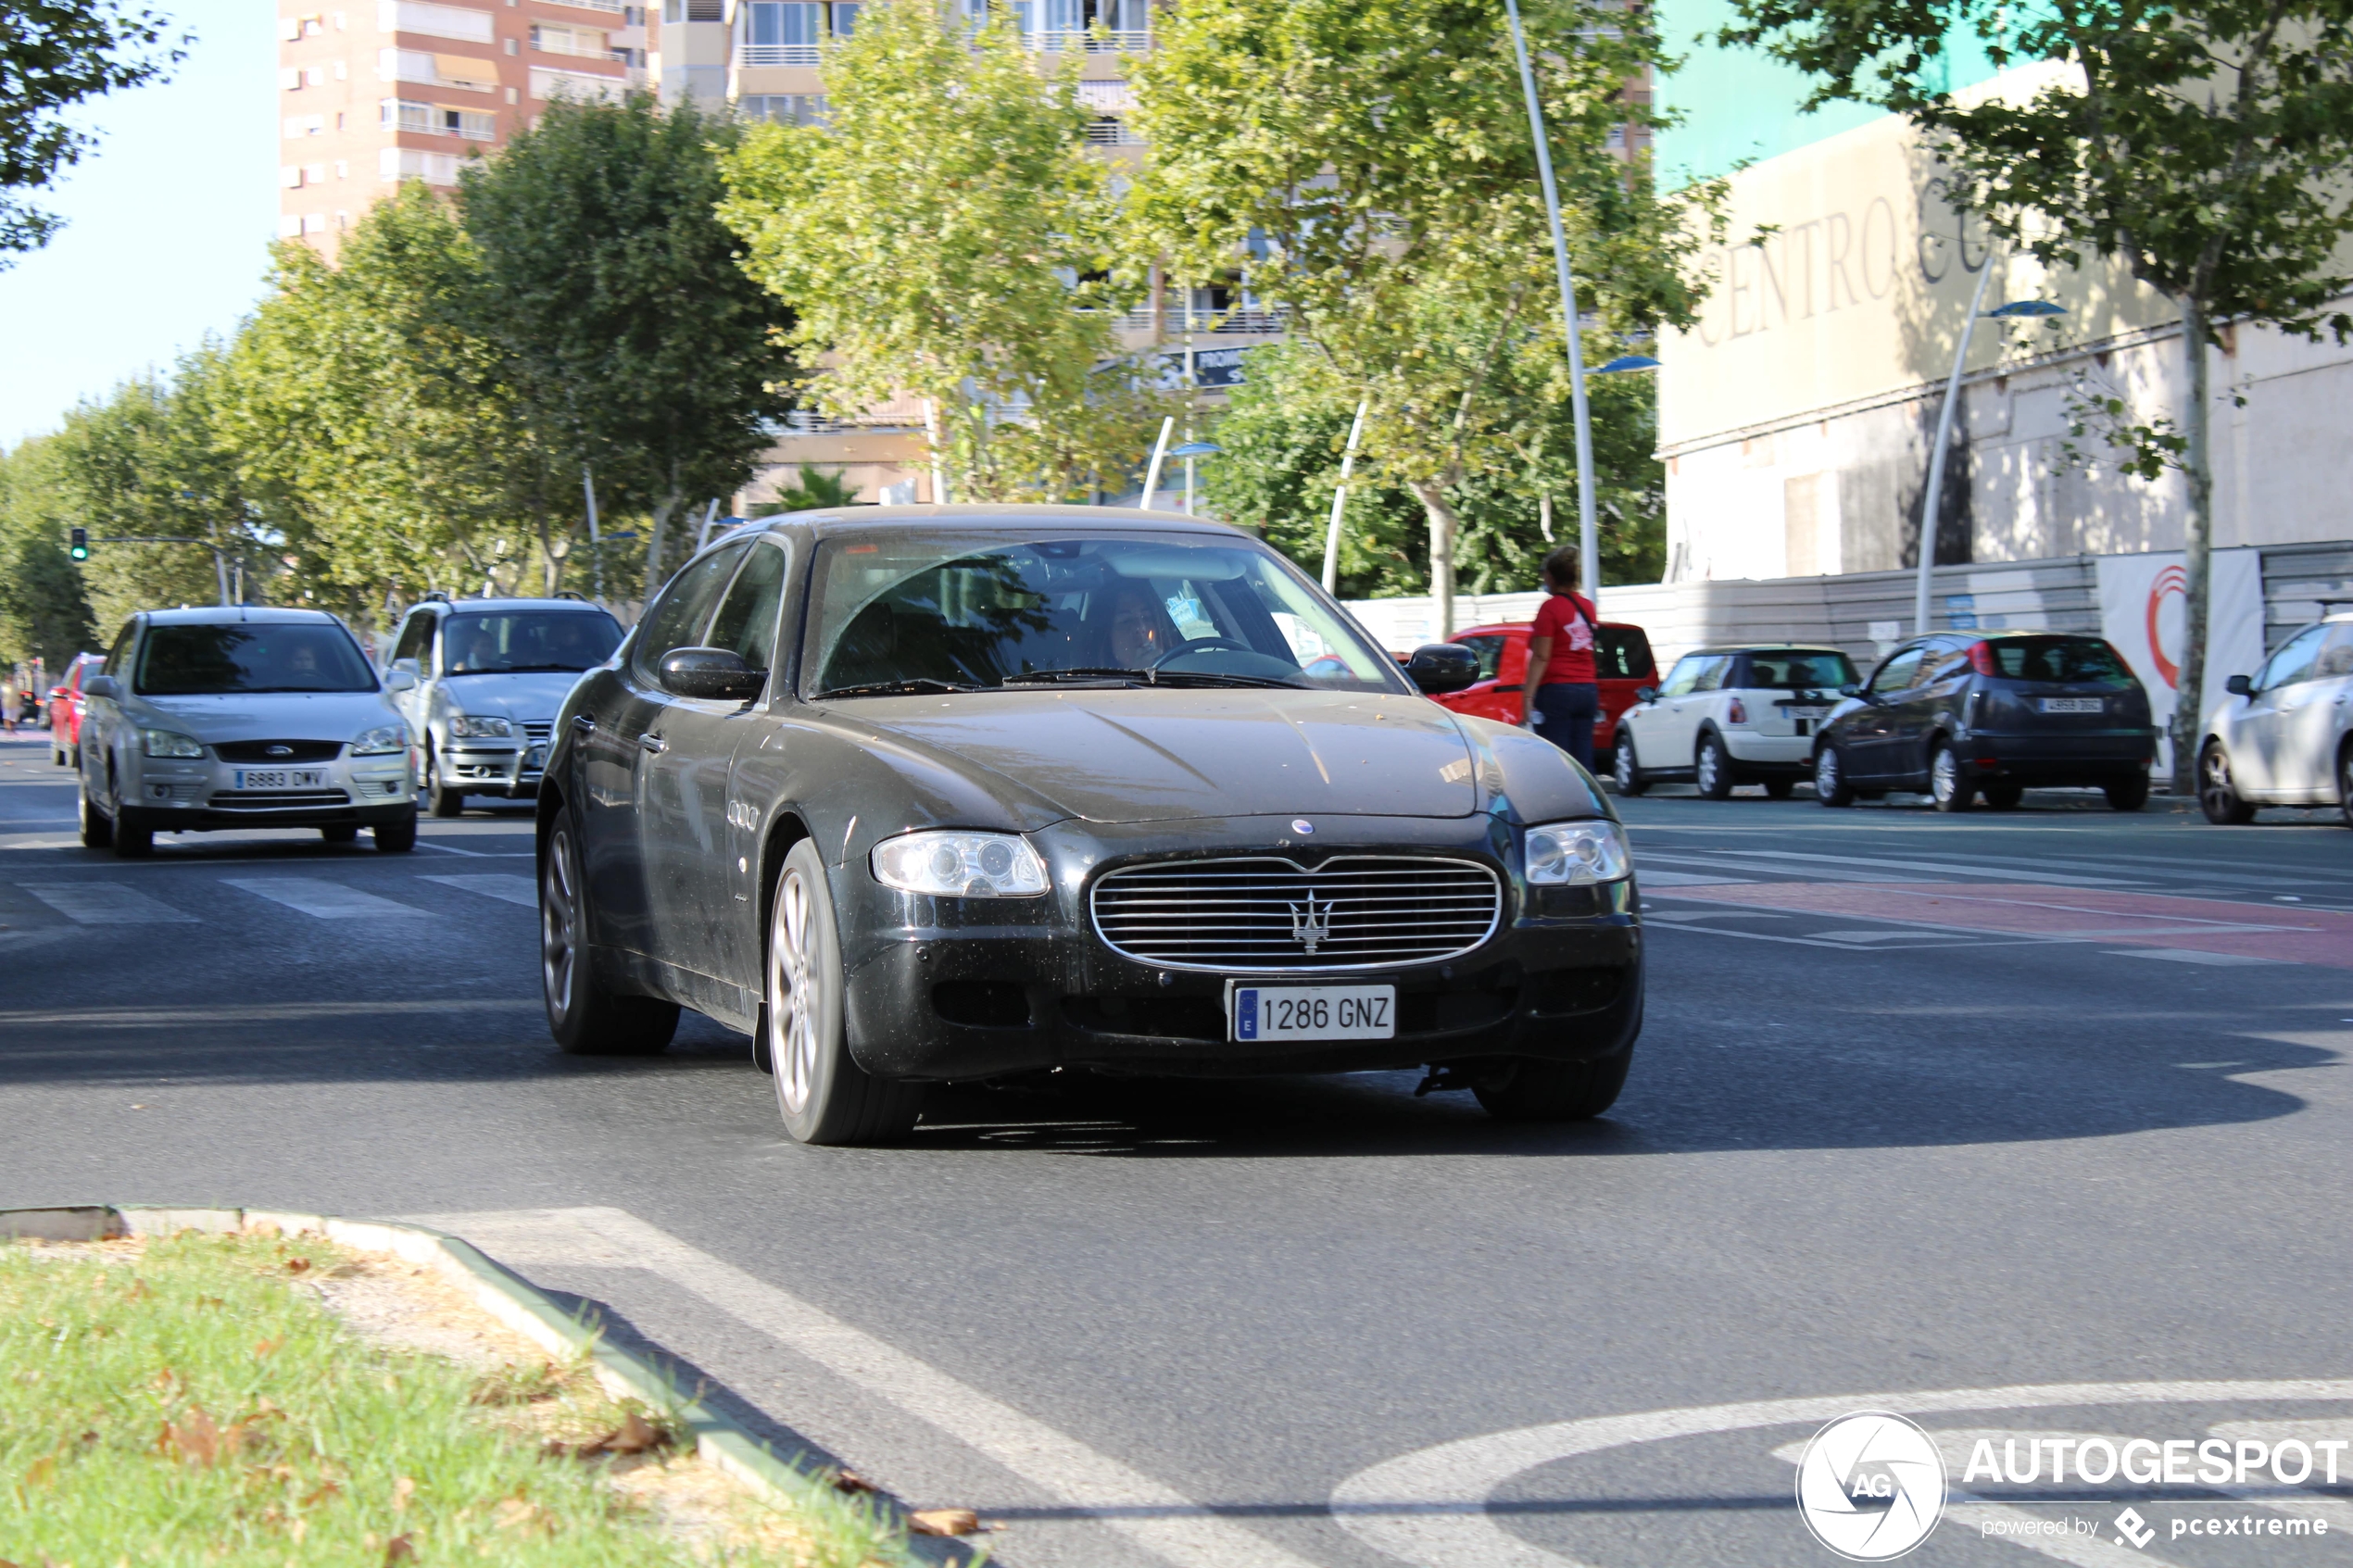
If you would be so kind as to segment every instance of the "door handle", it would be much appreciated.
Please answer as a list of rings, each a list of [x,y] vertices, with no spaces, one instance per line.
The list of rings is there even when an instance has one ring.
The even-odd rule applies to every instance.
[[[576,713],[572,720],[573,726],[579,731],[591,734],[597,727],[597,721],[593,716],[585,713]]]
[[[666,750],[668,742],[657,734],[648,732],[639,736],[639,743],[643,750],[650,754],[661,754]]]

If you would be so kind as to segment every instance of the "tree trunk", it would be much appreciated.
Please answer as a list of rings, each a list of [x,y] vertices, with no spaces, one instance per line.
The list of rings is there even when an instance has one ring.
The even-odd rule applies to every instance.
[[[2184,637],[2177,684],[2177,703],[2171,728],[2172,746],[2171,787],[2176,795],[2195,796],[2197,750],[2203,736],[2203,686],[2208,621],[2212,495],[2207,314],[2202,301],[2185,298],[2182,304],[2187,378],[2181,424],[2184,440],[2183,467],[2189,491],[2185,535]]]
[[[671,519],[684,502],[682,491],[673,485],[654,509],[645,577],[644,602],[648,605],[665,580],[661,571],[667,529]]]
[[[1454,633],[1455,542],[1460,531],[1457,514],[1446,497],[1444,485],[1424,482],[1409,482],[1409,487],[1424,508],[1429,529],[1429,589],[1438,618],[1438,640],[1449,640]]]

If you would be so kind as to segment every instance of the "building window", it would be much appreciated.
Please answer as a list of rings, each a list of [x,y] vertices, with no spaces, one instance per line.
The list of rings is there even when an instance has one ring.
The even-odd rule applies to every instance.
[[[380,151],[380,178],[388,182],[415,177],[431,185],[452,186],[458,183],[459,167],[463,161],[459,155],[388,146]]]
[[[847,37],[853,34],[862,6],[860,0],[835,0],[828,7],[828,18],[831,33],[837,37]]]
[[[607,57],[609,51],[608,36],[603,31],[538,23],[533,23],[530,30],[530,44],[535,51],[559,55],[596,58]]]
[[[326,232],[327,224],[326,215],[319,213],[304,214],[300,220],[302,232],[305,235]]]
[[[302,220],[297,214],[282,214],[279,220],[278,234],[281,239],[295,239],[300,236],[302,230]]]
[[[283,123],[283,135],[288,139],[322,134],[325,129],[325,119],[323,115],[288,117]]]
[[[280,172],[280,183],[283,188],[293,189],[299,188],[302,183],[302,170],[300,166],[282,166]]]
[[[535,66],[530,69],[530,92],[534,99],[569,98],[580,102],[620,102],[626,93],[625,78]]]
[[[791,125],[823,125],[826,122],[827,98],[823,94],[748,94],[737,100],[738,112],[749,119]]]
[[[427,0],[379,0],[377,22],[380,32],[409,32],[483,44],[493,41],[493,23],[485,13],[458,6],[434,4]]]

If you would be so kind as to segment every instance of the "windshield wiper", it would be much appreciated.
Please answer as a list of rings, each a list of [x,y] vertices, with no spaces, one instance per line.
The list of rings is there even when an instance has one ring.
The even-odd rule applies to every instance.
[[[989,688],[972,684],[951,682],[927,677],[913,677],[835,687],[818,691],[811,700],[823,700],[838,697],[867,696],[901,695],[924,692],[965,693],[984,691]]]
[[[1153,672],[1144,670],[1111,667],[1072,667],[1031,671],[1003,678],[1000,684],[1005,686],[1077,682],[1088,683],[1114,682],[1151,684],[1155,678]]]
[[[1152,685],[1227,685],[1304,690],[1298,683],[1277,678],[1231,673],[1100,667],[1076,667],[1028,672],[1005,678],[1001,684],[1005,686],[1042,684],[1117,682]]]

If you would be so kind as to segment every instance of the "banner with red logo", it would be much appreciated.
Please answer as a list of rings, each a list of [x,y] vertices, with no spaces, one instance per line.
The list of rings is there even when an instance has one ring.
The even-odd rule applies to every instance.
[[[2180,551],[2100,557],[2096,562],[2102,633],[2132,667],[2146,690],[2155,721],[2162,731],[2170,726],[2175,709],[2184,640],[2185,558]],[[2253,674],[2266,656],[2260,554],[2253,548],[2214,550],[2211,558],[2203,702],[2208,715],[2229,699],[2222,686],[2231,674]],[[2160,776],[2171,769],[2171,744],[2160,739],[2156,771]]]

